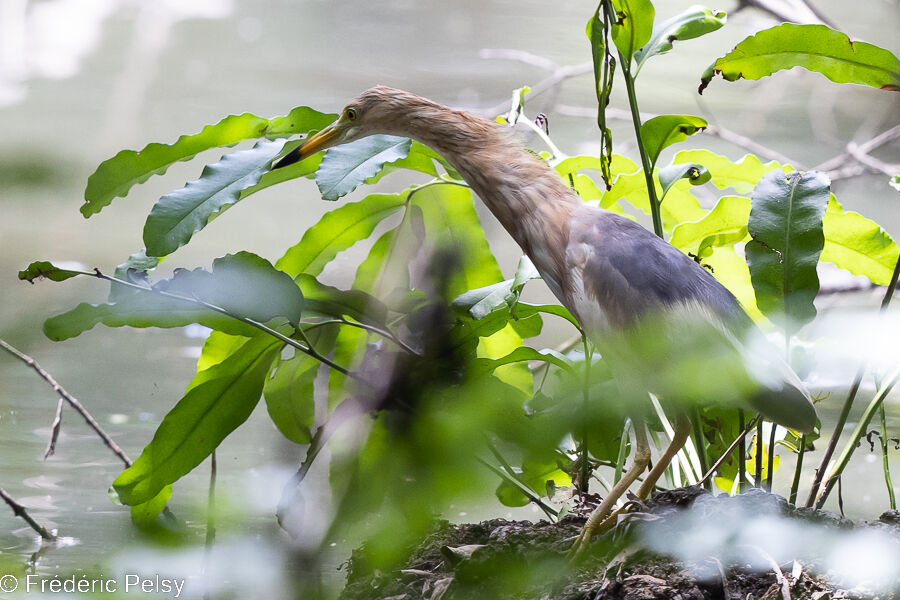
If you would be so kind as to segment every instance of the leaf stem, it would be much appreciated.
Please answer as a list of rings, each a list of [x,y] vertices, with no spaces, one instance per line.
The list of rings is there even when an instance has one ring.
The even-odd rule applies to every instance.
[[[113,283],[178,300],[197,304],[256,328],[295,348],[335,370],[357,381],[369,385],[367,381],[356,374],[330,360],[317,352],[314,348],[305,346],[296,340],[284,335],[269,327],[252,319],[235,314],[227,310],[194,297],[188,297],[136,284],[104,274],[99,269],[95,269],[93,276]]]
[[[619,53],[621,68],[625,82],[636,139],[646,183],[654,231],[659,238],[664,238],[664,233],[660,211],[660,202],[657,197],[653,175],[653,168],[651,164],[642,139],[640,130],[641,126],[640,118],[630,61],[626,61],[623,56]]]

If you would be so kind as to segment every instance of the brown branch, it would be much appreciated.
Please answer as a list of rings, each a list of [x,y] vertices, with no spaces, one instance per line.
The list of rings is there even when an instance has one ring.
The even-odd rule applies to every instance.
[[[125,464],[126,468],[131,466],[132,462],[122,450],[102,428],[99,424],[77,399],[70,394],[46,371],[31,357],[23,353],[0,338],[0,347],[22,361],[31,368],[52,387],[59,397],[70,405],[75,411],[79,413],[86,422],[95,432],[109,449]]]
[[[55,541],[58,537],[38,523],[30,516],[25,508],[17,502],[2,488],[0,488],[0,496],[12,510],[15,516],[21,518],[27,522],[30,527],[42,537],[45,541]]]
[[[867,171],[869,167],[861,164],[847,165],[847,161],[858,160],[854,155],[854,151],[857,155],[863,154],[867,155],[872,151],[890,142],[900,138],[900,125],[897,125],[862,143],[858,144],[852,142],[848,144],[845,152],[814,167],[817,170],[826,172],[833,180],[858,175]]]

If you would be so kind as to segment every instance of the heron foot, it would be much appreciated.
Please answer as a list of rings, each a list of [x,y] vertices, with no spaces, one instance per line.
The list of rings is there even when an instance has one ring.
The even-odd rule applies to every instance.
[[[641,502],[632,500],[626,503],[601,520],[591,521],[587,521],[567,554],[568,558],[573,560],[576,559],[584,553],[588,547],[592,538],[596,536],[602,535],[610,531],[616,526],[619,516],[625,514],[629,513],[644,506]]]

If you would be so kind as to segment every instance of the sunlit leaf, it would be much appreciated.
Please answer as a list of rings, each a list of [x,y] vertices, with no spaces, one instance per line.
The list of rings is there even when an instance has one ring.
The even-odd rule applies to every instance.
[[[784,23],[759,32],[745,39],[726,55],[720,58],[704,72],[699,89],[701,93],[717,73],[729,82],[740,78],[757,80],[781,70],[797,67],[820,73],[835,83],[855,83],[893,91],[900,91],[900,59],[887,50],[861,41],[851,41],[845,33],[833,30],[824,25],[807,25]]]
[[[384,135],[372,135],[347,144],[336,146],[327,150],[316,173],[316,182],[324,200],[334,201],[347,194],[382,170],[383,165],[407,158],[413,141],[407,138]]]
[[[694,196],[687,191],[692,186],[687,181],[679,180],[667,192],[665,201],[660,206],[660,211],[665,231],[670,231],[676,225],[685,221],[695,221],[703,217],[706,213]],[[651,214],[646,181],[642,170],[636,173],[620,175],[610,190],[605,193],[600,203],[601,208],[606,208],[623,199],[646,214]],[[653,182],[657,189],[657,197],[660,197],[662,191],[657,180]]]
[[[855,212],[844,211],[832,194],[824,216],[823,225],[825,241],[820,259],[845,269],[856,275],[862,275],[879,285],[886,285],[890,282],[900,249],[887,232],[875,222]]]
[[[793,170],[789,165],[782,165],[774,161],[763,164],[757,157],[751,154],[746,154],[739,162],[734,162],[724,156],[716,154],[707,150],[687,150],[678,152],[673,160],[673,164],[692,163],[698,163],[704,165],[708,170],[711,176],[711,181],[717,188],[722,189],[733,187],[738,194],[749,194],[765,174],[780,168],[786,172]]]
[[[248,340],[239,350],[220,363],[197,374],[188,387],[185,395],[162,421],[153,438],[131,467],[122,472],[112,484],[121,502],[131,505],[140,504],[153,498],[167,485],[173,483],[199,465],[235,429],[247,419],[258,402],[267,373],[282,343],[268,336]]]
[[[682,12],[654,25],[652,36],[649,42],[634,54],[638,71],[647,59],[655,55],[666,53],[672,49],[674,41],[693,39],[717,30],[725,25],[726,19],[726,13],[722,11],[717,11],[695,5]]]
[[[830,181],[824,174],[817,172],[783,174],[779,169],[764,176],[754,191],[748,229],[753,239],[745,245],[745,253],[760,310],[770,317],[787,317],[792,328],[801,326],[814,318],[817,313],[813,302],[818,292],[819,284],[816,266],[824,244],[824,238],[822,221],[830,193]]]
[[[650,119],[642,124],[640,128],[640,135],[652,166],[655,164],[662,150],[671,145],[685,140],[690,136],[707,127],[707,122],[702,118],[689,115],[661,115]]]
[[[174,144],[151,143],[139,151],[123,150],[114,157],[103,162],[89,178],[81,211],[85,217],[90,217],[112,202],[115,197],[124,197],[133,185],[143,183],[153,175],[162,174],[175,162],[189,160],[202,151],[217,147],[231,146],[243,140],[264,137],[284,137],[320,129],[331,123],[337,115],[324,114],[306,107],[296,107],[286,116],[267,119],[248,113],[228,116],[215,124],[207,125],[198,134],[181,136]]]
[[[157,495],[145,502],[131,506],[130,510],[132,522],[139,528],[145,530],[154,528],[158,517],[166,507],[173,493],[173,487],[167,484]]]
[[[690,222],[682,222],[674,228],[670,243],[682,250],[702,257],[710,255],[713,246],[731,245],[744,240],[747,236],[747,224],[750,214],[750,199],[739,196],[726,196],[719,199],[716,205],[701,220]]]
[[[662,194],[659,200],[662,202],[669,190],[675,183],[681,179],[687,180],[690,184],[695,186],[704,184],[710,181],[711,176],[706,167],[698,163],[688,163],[686,164],[672,164],[657,171],[657,177],[662,189]]]
[[[195,233],[205,227],[213,215],[222,211],[239,201],[242,191],[257,184],[268,170],[284,144],[283,140],[259,142],[253,149],[234,152],[225,156],[218,162],[205,167],[199,179],[190,182],[183,187],[160,198],[151,211],[145,224],[143,234],[148,256],[165,256],[187,243]]]
[[[616,12],[616,20],[611,26],[611,36],[626,65],[631,62],[632,57],[636,51],[646,45],[652,36],[655,10],[650,0],[612,0],[612,4]]]
[[[315,276],[339,253],[371,235],[375,228],[380,222],[398,211],[405,205],[410,190],[399,194],[372,194],[357,202],[345,204],[327,213],[314,225],[305,231],[300,242],[289,249],[276,263],[277,268],[293,276],[305,273]]]

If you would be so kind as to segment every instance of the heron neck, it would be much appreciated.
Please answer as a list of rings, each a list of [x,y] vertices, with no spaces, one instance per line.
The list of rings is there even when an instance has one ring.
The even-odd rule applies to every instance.
[[[420,128],[413,122],[409,135],[438,152],[455,168],[533,262],[552,288],[558,287],[564,275],[565,251],[568,241],[570,216],[573,210],[582,204],[581,200],[546,163],[525,151],[508,127],[465,113],[441,107],[442,111],[430,114]]]

